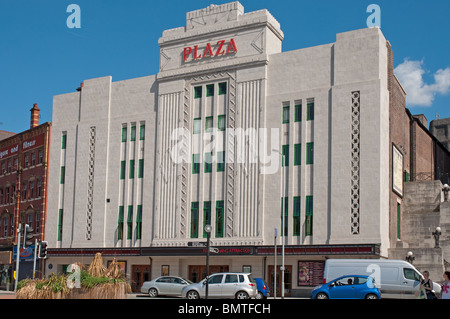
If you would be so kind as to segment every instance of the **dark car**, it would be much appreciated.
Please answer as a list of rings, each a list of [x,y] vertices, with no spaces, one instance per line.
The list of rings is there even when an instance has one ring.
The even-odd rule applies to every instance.
[[[254,297],[257,299],[264,299],[270,296],[270,291],[269,286],[265,283],[263,279],[259,278],[255,278],[255,280],[257,284],[257,295]]]

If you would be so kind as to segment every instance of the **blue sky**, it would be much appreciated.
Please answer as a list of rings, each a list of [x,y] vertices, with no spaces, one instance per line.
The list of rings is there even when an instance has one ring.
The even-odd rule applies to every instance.
[[[156,1],[152,0],[40,0],[0,0],[0,130],[19,132],[29,128],[29,109],[37,102],[41,110],[41,123],[52,120],[52,96],[75,91],[85,79],[111,75],[115,81],[156,74],[159,66],[159,54],[158,39],[164,30],[185,25],[186,12],[203,8],[213,4],[221,4],[231,1],[175,0]],[[449,0],[418,1],[388,0],[383,1],[347,0],[308,0],[241,0],[246,12],[268,9],[279,22],[284,33],[283,51],[287,51],[334,42],[337,33],[366,27],[366,21],[370,14],[365,11],[369,4],[378,4],[381,10],[381,30],[394,49],[394,68],[408,92],[408,107],[413,114],[425,114],[429,123],[438,113],[441,118],[450,117],[450,8]],[[77,4],[81,9],[81,29],[68,29],[66,22],[70,14],[65,11],[70,4]]]

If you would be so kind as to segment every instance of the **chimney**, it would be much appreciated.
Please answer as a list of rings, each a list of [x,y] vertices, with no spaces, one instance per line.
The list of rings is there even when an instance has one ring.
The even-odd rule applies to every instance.
[[[30,128],[33,128],[39,126],[39,114],[40,110],[37,105],[37,103],[36,102],[31,110],[30,108],[31,113]]]

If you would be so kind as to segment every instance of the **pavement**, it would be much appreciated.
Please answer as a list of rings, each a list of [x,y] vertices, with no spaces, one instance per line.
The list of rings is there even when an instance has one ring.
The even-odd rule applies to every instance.
[[[15,293],[14,291],[10,291],[0,290],[0,299],[15,299]]]

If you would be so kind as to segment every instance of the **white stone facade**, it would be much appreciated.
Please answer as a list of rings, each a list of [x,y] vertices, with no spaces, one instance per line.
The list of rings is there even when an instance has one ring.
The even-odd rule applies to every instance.
[[[205,202],[211,202],[209,222],[213,225],[212,241],[214,246],[268,246],[273,244],[274,228],[281,234],[281,199],[283,195],[281,157],[275,150],[289,149],[289,164],[286,168],[287,202],[287,245],[325,245],[368,244],[380,245],[380,254],[386,257],[389,246],[389,96],[387,86],[387,53],[386,40],[378,27],[337,34],[336,42],[282,53],[283,34],[278,23],[267,10],[245,13],[241,3],[233,2],[188,13],[185,27],[165,31],[159,41],[161,50],[160,71],[157,75],[117,82],[108,77],[86,80],[79,92],[55,96],[54,100],[46,238],[50,248],[90,248],[186,247],[189,242],[204,241],[203,226],[206,222]],[[262,144],[246,141],[243,145],[229,137],[238,129],[255,133],[255,141],[263,140]],[[190,143],[173,140],[174,131],[180,128],[187,129]],[[212,151],[212,168],[208,169],[204,162],[212,136],[217,143]],[[177,146],[188,161],[174,163],[172,152]],[[269,163],[251,159],[252,153],[268,155]],[[210,132],[205,131],[205,125],[218,129],[225,118],[225,130]],[[197,173],[192,161],[196,153],[202,159]],[[226,160],[219,170],[217,160],[223,150]],[[138,206],[142,207],[140,236],[138,228]],[[129,140],[132,126],[136,128],[136,141]],[[145,124],[145,139],[139,139],[139,129]],[[67,137],[66,149],[61,149],[61,139],[65,133]],[[128,173],[133,159],[135,169],[134,178]],[[139,177],[139,160],[143,160],[143,176]],[[59,176],[63,165],[65,169],[64,184]],[[125,162],[125,177],[121,179],[121,164]],[[128,206],[132,233],[128,236]],[[122,142],[122,130],[127,127],[127,138]],[[202,97],[198,96],[196,87],[202,87]],[[289,120],[283,118],[283,112],[289,112]],[[61,224],[59,215],[61,208],[63,217]],[[301,208],[294,212],[294,203]]]

